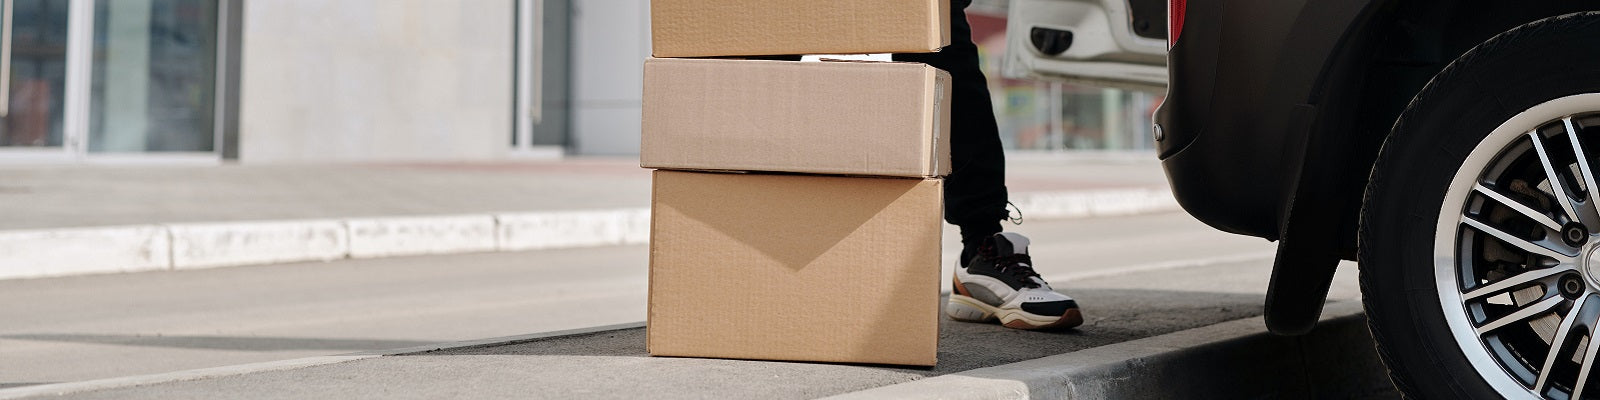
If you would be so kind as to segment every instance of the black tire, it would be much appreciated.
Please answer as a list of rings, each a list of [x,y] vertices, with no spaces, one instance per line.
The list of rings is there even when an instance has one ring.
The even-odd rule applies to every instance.
[[[1370,329],[1396,386],[1409,397],[1432,399],[1481,399],[1503,397],[1471,364],[1446,323],[1433,263],[1436,232],[1447,191],[1469,154],[1496,128],[1530,107],[1571,95],[1600,92],[1600,12],[1564,15],[1537,21],[1500,34],[1457,59],[1432,80],[1402,114],[1380,152],[1367,188],[1360,225],[1360,279]],[[1585,397],[1600,394],[1600,390],[1586,390]]]

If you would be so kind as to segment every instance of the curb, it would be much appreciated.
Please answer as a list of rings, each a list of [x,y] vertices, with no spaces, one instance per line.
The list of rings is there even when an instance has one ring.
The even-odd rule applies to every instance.
[[[421,255],[565,248],[648,243],[649,214],[648,208],[606,210],[314,220],[248,221],[0,231],[0,279],[37,278],[140,271],[183,270],[281,263]]]
[[[643,322],[621,324],[523,335],[427,345],[396,349],[361,352],[338,355],[312,357],[189,370],[165,373],[18,387],[0,390],[0,400],[18,399],[36,396],[54,396],[102,390],[250,374],[255,373],[288,370],[342,363],[378,357],[477,347],[504,345],[564,336],[643,327]]]
[[[921,399],[1031,399],[1184,398],[1364,398],[1397,397],[1373,347],[1359,302],[1328,303],[1317,329],[1307,335],[1295,337],[1267,334],[1262,317],[1250,318],[1032,360],[956,373],[830,397],[836,399],[916,398]]]
[[[648,243],[650,220],[648,208],[622,209],[305,220],[218,222],[0,231],[0,279],[36,278],[126,272],[197,269],[264,264],[415,255],[553,249]],[[1180,210],[1171,193],[1165,189],[1137,188],[1081,191],[1017,193],[1012,200],[1029,218],[1062,219],[1165,212]]]

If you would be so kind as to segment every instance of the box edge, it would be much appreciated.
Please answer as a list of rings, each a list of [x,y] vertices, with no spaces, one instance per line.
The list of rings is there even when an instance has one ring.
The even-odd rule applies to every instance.
[[[653,345],[655,332],[651,327],[652,323],[655,319],[654,314],[656,273],[657,223],[659,213],[657,209],[658,189],[658,181],[661,170],[651,170],[651,189],[649,238],[647,262],[647,304],[645,329],[646,337],[646,353],[652,356],[659,355]]]

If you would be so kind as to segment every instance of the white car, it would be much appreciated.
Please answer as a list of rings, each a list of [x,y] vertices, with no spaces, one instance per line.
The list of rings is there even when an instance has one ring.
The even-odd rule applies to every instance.
[[[1166,2],[1162,0],[1099,1],[1095,0],[1012,0],[1008,10],[1007,41],[1003,75],[1013,78],[1056,80],[1155,92],[1165,91],[1167,73],[1165,68],[1167,36]]]

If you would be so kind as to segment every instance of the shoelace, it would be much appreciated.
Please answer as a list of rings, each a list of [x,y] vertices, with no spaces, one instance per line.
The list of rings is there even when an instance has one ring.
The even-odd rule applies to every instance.
[[[999,272],[1004,273],[1021,278],[1025,286],[1035,288],[1040,286],[1037,282],[1031,278],[1040,276],[1031,266],[1031,257],[1026,254],[1013,254],[1009,255],[995,257],[994,261],[996,268]]]

